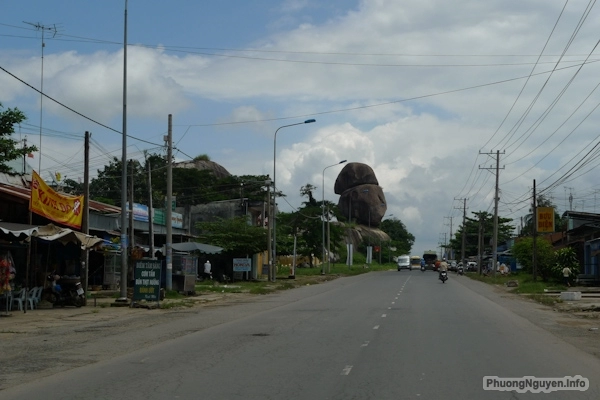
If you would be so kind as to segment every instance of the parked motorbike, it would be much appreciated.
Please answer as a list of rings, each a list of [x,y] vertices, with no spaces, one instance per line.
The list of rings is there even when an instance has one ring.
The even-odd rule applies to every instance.
[[[439,275],[439,278],[444,284],[445,282],[448,278],[447,273],[446,271],[441,271]]]
[[[464,274],[464,270],[462,266],[459,266],[457,270],[458,275],[462,275]]]
[[[79,277],[61,277],[58,275],[53,273],[47,276],[47,279],[50,283],[50,287],[46,288],[46,292],[44,298],[55,306],[71,306],[80,307],[84,304],[85,298],[84,290],[82,287]]]

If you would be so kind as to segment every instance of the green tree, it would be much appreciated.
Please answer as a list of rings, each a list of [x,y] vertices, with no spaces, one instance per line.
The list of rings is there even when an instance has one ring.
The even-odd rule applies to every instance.
[[[567,267],[571,270],[571,274],[575,276],[579,274],[580,264],[576,252],[573,248],[569,247],[565,247],[554,252],[555,262],[553,266],[552,271],[553,278],[559,281],[563,278],[562,270]]]
[[[306,256],[309,260],[310,267],[313,267],[312,260],[312,255],[322,258],[323,246],[323,215],[325,210],[325,218],[331,220],[342,215],[336,205],[326,200],[324,206],[324,210],[321,206],[323,201],[316,202],[313,192],[317,188],[310,184],[307,184],[300,189],[301,196],[308,198],[299,209],[292,213],[279,213],[277,217],[277,254],[293,254],[294,236],[296,239],[296,253],[300,255]],[[337,253],[343,237],[343,229],[338,224],[330,222],[329,226],[331,249],[332,253]]]
[[[537,207],[551,207],[555,210],[554,214],[555,222],[554,227],[556,233],[562,231],[566,223],[566,219],[562,219],[557,211],[556,213],[557,208],[551,201],[543,195],[539,195],[537,199]],[[531,207],[528,214],[524,216],[524,220],[523,227],[520,232],[518,236],[531,236],[533,233],[533,211]]]
[[[246,217],[242,216],[231,219],[220,219],[208,222],[201,222],[195,225],[200,230],[199,241],[224,248],[224,253],[234,256],[242,256],[255,254],[267,250],[267,230],[261,227],[254,226],[248,223]]]
[[[3,107],[1,103],[0,104],[0,172],[6,173],[10,173],[11,169],[6,164],[6,163],[27,155],[27,154],[37,150],[36,146],[18,147],[19,143],[18,141],[13,139],[12,136],[15,126],[26,120],[25,114],[21,111],[15,108],[13,109],[9,108],[2,112]]]
[[[217,178],[212,171],[189,168],[173,168],[172,175],[172,186],[177,205],[181,206],[201,204],[217,201],[244,198],[251,200],[264,200],[264,192],[262,188],[267,177],[260,175],[229,176],[221,179]],[[133,160],[134,202],[145,204],[149,204],[148,182],[148,168],[151,167],[153,205],[157,208],[163,208],[166,194],[167,178],[167,161],[163,155],[155,154],[147,154],[143,163]],[[121,161],[115,157],[102,170],[98,170],[98,176],[90,181],[90,197],[95,200],[101,201],[109,204],[120,205],[121,191]],[[131,163],[128,161],[127,182],[129,191],[131,175]],[[208,156],[198,156],[204,158]]]
[[[396,254],[410,254],[415,238],[411,233],[409,233],[405,225],[397,217],[392,219],[386,219],[381,222],[380,229],[390,237],[391,241],[388,247],[396,247]]]
[[[454,237],[450,241],[449,246],[454,250],[455,254],[461,254],[462,248],[462,240],[464,234],[465,236],[465,257],[476,256],[478,253],[478,242],[480,227],[480,220],[481,224],[483,237],[484,252],[491,253],[492,249],[491,243],[493,236],[493,215],[487,212],[481,211],[472,213],[476,218],[465,218],[465,224],[460,226]],[[500,244],[513,237],[514,226],[511,225],[512,219],[504,218],[498,216],[498,235],[497,242]]]
[[[553,267],[555,263],[554,251],[550,242],[546,240],[537,238],[536,243],[536,256],[537,272],[544,282],[553,277]],[[527,237],[517,240],[511,251],[526,272],[532,272],[533,268],[533,237]]]

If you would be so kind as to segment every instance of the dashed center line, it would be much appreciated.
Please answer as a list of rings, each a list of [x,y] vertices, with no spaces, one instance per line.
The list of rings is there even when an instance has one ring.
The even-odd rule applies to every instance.
[[[342,370],[341,375],[349,375],[351,370],[353,367],[352,365],[348,365]]]
[[[375,330],[379,329],[379,327],[381,326],[377,325],[372,328]]]
[[[370,342],[369,341],[365,341],[361,346],[362,347],[366,347],[368,346]]]
[[[387,314],[382,314],[382,318],[383,318],[387,317]]]

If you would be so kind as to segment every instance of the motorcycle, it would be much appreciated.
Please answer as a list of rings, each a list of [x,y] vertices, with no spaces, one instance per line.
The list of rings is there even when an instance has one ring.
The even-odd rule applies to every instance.
[[[425,272],[426,270],[426,268],[423,264],[420,269],[422,271],[420,272]]]
[[[448,278],[447,273],[446,271],[441,271],[439,275],[439,278],[444,284],[445,282]]]
[[[79,307],[83,306],[85,299],[84,289],[82,287],[79,277],[70,278],[68,277],[61,277],[53,273],[47,276],[47,280],[51,282],[49,288],[45,289],[46,291],[44,298],[55,306],[72,306]]]
[[[462,275],[464,274],[464,270],[462,266],[458,267],[457,271],[458,275]]]

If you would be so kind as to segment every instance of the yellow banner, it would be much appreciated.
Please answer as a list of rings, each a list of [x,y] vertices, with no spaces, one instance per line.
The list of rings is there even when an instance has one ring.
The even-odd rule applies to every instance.
[[[537,207],[536,212],[537,210],[537,216],[536,220],[537,222],[537,232],[544,233],[550,233],[554,232],[555,221],[554,218],[555,216],[553,207]]]
[[[84,196],[73,196],[60,194],[56,192],[44,182],[42,178],[33,170],[32,176],[31,193],[29,210],[43,216],[55,222],[78,229],[81,228],[83,212],[82,214]]]

